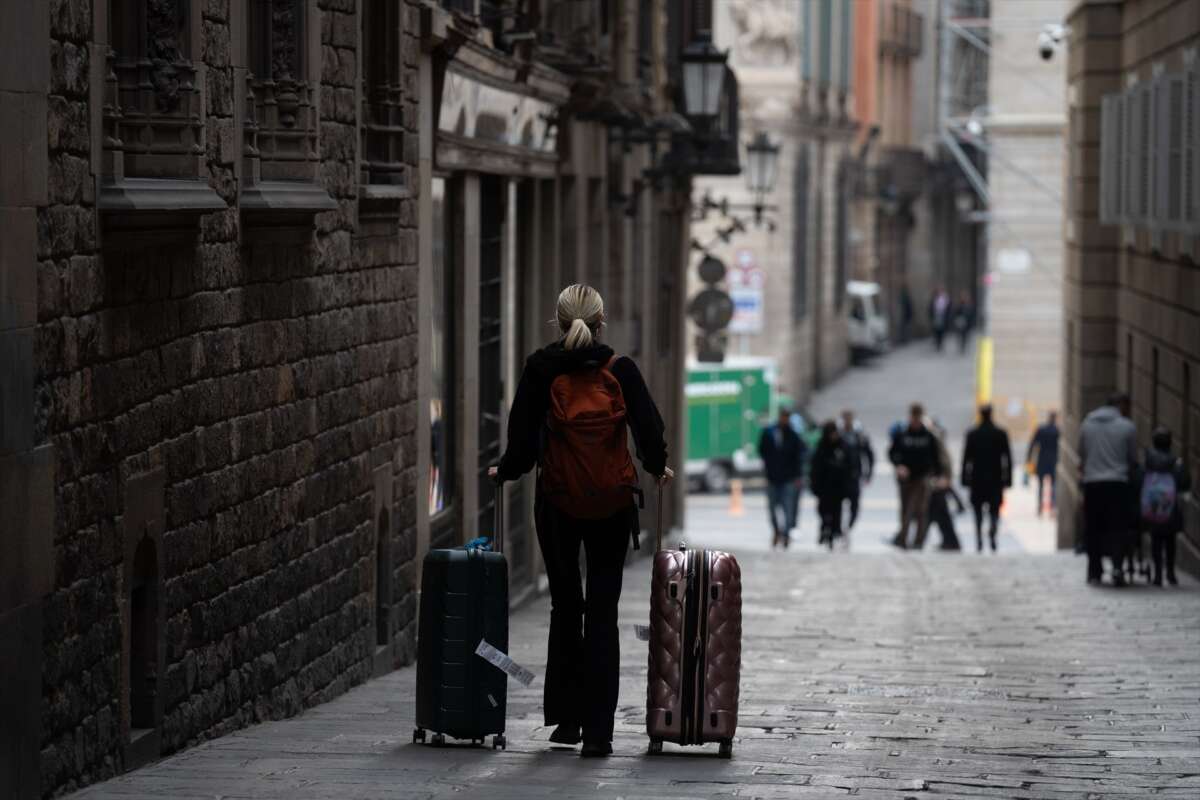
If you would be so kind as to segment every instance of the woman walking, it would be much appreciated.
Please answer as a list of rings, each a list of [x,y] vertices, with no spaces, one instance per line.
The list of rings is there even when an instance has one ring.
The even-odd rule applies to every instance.
[[[535,507],[536,530],[549,582],[551,607],[544,703],[545,724],[557,726],[549,738],[553,743],[571,745],[583,742],[582,757],[610,755],[619,684],[618,606],[627,547],[640,530],[636,506],[637,477],[626,443],[626,431],[631,431],[644,469],[663,484],[674,475],[666,466],[667,454],[663,420],[635,363],[598,341],[604,325],[603,301],[596,289],[577,283],[559,293],[556,312],[559,339],[528,357],[510,412],[506,453],[490,473],[500,481],[515,480],[537,465],[538,473]],[[580,573],[579,552],[582,545],[587,563],[585,588]]]
[[[835,538],[842,536],[842,505],[850,496],[853,484],[857,479],[853,470],[852,453],[838,430],[836,422],[829,420],[822,427],[822,434],[812,460],[810,477],[813,492],[818,497],[818,511],[821,521],[820,544],[825,544],[832,550]]]

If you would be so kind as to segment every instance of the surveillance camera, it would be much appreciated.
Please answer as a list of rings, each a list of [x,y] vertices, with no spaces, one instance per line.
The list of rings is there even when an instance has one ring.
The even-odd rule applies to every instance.
[[[1050,23],[1045,25],[1039,33],[1037,42],[1039,54],[1043,61],[1048,61],[1052,59],[1059,44],[1065,39],[1069,32],[1069,28],[1063,25]]]

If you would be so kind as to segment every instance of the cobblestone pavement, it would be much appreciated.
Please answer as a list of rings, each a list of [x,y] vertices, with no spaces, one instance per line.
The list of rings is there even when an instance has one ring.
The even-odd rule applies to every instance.
[[[740,724],[732,761],[718,760],[714,748],[667,748],[664,756],[647,757],[643,721],[647,646],[635,638],[634,627],[648,618],[648,563],[630,565],[622,605],[622,690],[613,758],[586,761],[549,746],[540,711],[541,680],[526,689],[510,681],[508,751],[411,745],[415,673],[410,667],[375,680],[294,719],[243,730],[80,793],[83,798],[379,798],[587,798],[1010,797],[1017,798],[1200,797],[1200,586],[1188,579],[1177,589],[1099,588],[1083,585],[1083,562],[1070,554],[1033,555],[1010,530],[1004,550],[995,555],[890,552],[861,533],[850,552],[823,553],[809,546],[773,554],[761,545],[763,521],[749,506],[743,517],[729,517],[725,498],[709,498],[690,509],[688,540],[737,551],[744,575],[744,652]],[[541,598],[513,615],[512,657],[542,675],[548,602]],[[881,488],[872,498],[885,531],[889,494]]]

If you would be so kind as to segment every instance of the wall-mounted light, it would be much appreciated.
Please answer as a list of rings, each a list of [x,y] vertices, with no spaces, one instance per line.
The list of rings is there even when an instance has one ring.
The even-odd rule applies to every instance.
[[[725,76],[727,53],[718,50],[707,36],[702,36],[684,48],[680,59],[684,93],[684,111],[686,115],[706,125],[717,117],[720,110],[720,101]]]

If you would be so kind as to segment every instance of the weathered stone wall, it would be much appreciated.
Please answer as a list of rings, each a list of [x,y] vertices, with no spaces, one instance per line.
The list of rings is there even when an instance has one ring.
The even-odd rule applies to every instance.
[[[389,627],[395,636],[383,659],[395,664],[410,659],[415,638],[413,581],[416,219],[409,199],[371,210],[369,226],[360,217],[357,159],[357,0],[320,0],[321,59],[320,181],[339,206],[297,229],[250,228],[237,207],[241,135],[234,116],[236,70],[230,63],[230,0],[204,0],[201,59],[206,68],[206,160],[208,181],[230,210],[204,216],[191,239],[111,233],[98,217],[91,150],[101,146],[89,101],[89,63],[101,54],[93,41],[90,0],[52,0],[48,205],[38,208],[36,367],[36,441],[53,445],[56,471],[54,541],[57,582],[44,607],[42,790],[47,797],[118,772],[125,766],[121,698],[126,499],[130,477],[155,469],[164,472],[160,602],[164,605],[161,752],[169,752],[257,721],[284,716],[333,696],[370,676],[377,660],[375,626],[376,540],[381,490],[393,577]],[[415,164],[416,8],[406,7],[404,52],[410,100],[405,112],[407,164]]]

